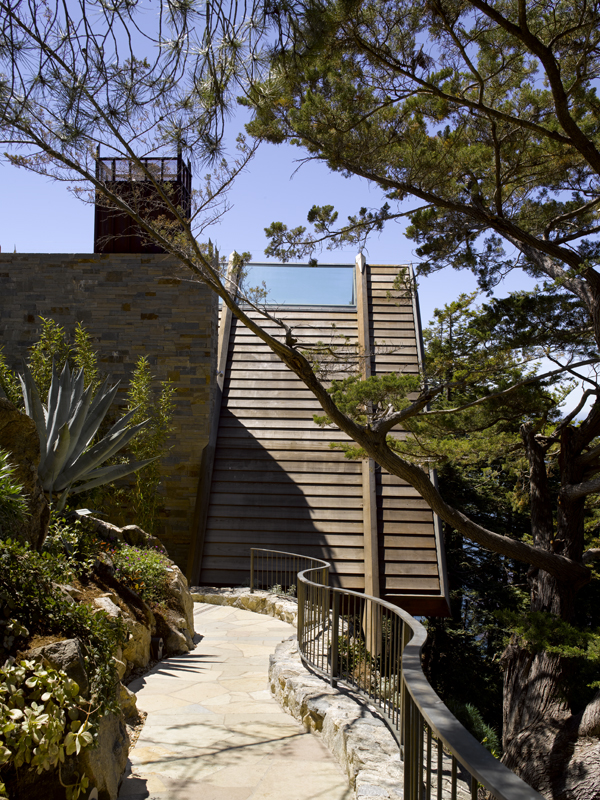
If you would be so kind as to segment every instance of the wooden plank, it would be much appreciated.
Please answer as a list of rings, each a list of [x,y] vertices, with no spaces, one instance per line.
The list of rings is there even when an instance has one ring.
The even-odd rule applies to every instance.
[[[296,400],[311,400],[315,402],[314,395],[307,389],[303,390],[299,389],[278,389],[271,387],[266,398],[264,389],[256,389],[248,386],[242,387],[228,387],[227,398],[240,398],[261,400],[267,401],[275,399]]]
[[[317,499],[323,499],[327,497],[356,498],[362,501],[362,487],[342,484],[332,481],[328,483],[305,483],[301,484],[288,480],[284,483],[262,482],[246,478],[246,481],[239,481],[239,492],[248,491],[248,484],[252,486],[252,494],[258,496],[258,502],[266,496],[275,495],[280,495],[284,497],[297,497],[300,492],[309,503]],[[235,489],[230,481],[219,481],[214,478],[212,484],[212,495],[224,494],[228,496],[235,496]]]
[[[313,396],[312,398],[291,400],[283,400],[279,399],[273,400],[268,398],[262,399],[260,405],[261,413],[268,410],[280,415],[285,411],[293,412],[296,410],[305,412],[308,414],[323,413],[323,409]],[[225,406],[231,413],[238,415],[238,410],[251,411],[255,412],[257,407],[256,401],[245,396],[238,397],[228,397]]]
[[[294,553],[314,558],[320,558],[326,560],[331,559],[345,561],[362,561],[363,557],[363,547],[350,548],[342,547],[330,547],[322,545],[299,545],[294,545]],[[226,557],[231,555],[232,551],[231,543],[226,542],[207,542],[205,552],[207,556],[216,557]],[[254,542],[238,543],[236,550],[236,556],[243,556],[250,555],[250,549],[256,546]]]
[[[216,506],[222,505],[233,510],[236,506],[252,507],[256,506],[262,509],[275,508],[296,508],[308,507],[312,509],[362,509],[363,502],[361,497],[318,496],[314,494],[309,497],[301,493],[282,495],[250,494],[244,493],[238,494],[234,492],[218,493],[213,489],[211,496],[212,503]]]
[[[398,562],[410,562],[414,563],[429,562],[437,563],[437,555],[434,548],[428,549],[423,549],[409,548],[405,549],[391,548],[383,548],[383,558],[385,563]]]
[[[386,577],[386,585],[389,585],[389,578],[392,576],[426,576],[429,578],[433,576],[437,578],[438,574],[438,570],[437,563],[411,563],[403,562],[399,563],[393,562],[386,562],[384,570]]]
[[[413,535],[400,535],[384,534],[383,539],[383,548],[414,548],[415,550],[428,549],[435,549],[435,539],[432,532],[428,535],[423,535],[419,536]]]
[[[252,470],[243,471],[241,470],[215,469],[213,475],[217,486],[248,482],[257,484],[257,492],[261,483],[283,484],[286,486],[292,484],[301,487],[309,487],[316,484],[346,485],[353,488],[362,486],[362,479],[360,473],[339,474],[325,474],[310,471],[310,465],[303,465],[306,472],[267,471],[260,473],[256,473]]]
[[[395,522],[385,521],[382,523],[384,535],[390,535],[394,534],[399,535],[404,534],[409,535],[429,535],[433,537],[433,531],[431,523],[411,522]]]
[[[405,590],[409,589],[418,590],[422,592],[430,592],[435,590],[439,590],[439,579],[431,577],[416,577],[394,576],[386,577],[385,586],[386,590]]]
[[[318,306],[305,310],[293,310],[282,306],[274,313],[287,324],[299,323],[303,321],[307,323],[320,319],[325,320],[343,321],[349,319],[356,318],[356,308],[339,306],[339,310],[332,311],[328,309],[325,311],[320,311]],[[268,321],[257,312],[250,310],[247,313],[249,318],[261,323]]]
[[[227,470],[232,480],[239,479],[247,480],[247,476],[237,475],[234,479],[232,472],[238,473],[259,470],[275,474],[280,473],[295,474],[291,480],[295,482],[299,481],[311,483],[317,483],[322,480],[327,483],[325,475],[329,474],[334,476],[334,481],[343,475],[353,475],[360,474],[360,463],[332,461],[330,466],[325,460],[295,461],[290,458],[279,458],[275,457],[257,458],[261,454],[253,452],[251,457],[237,461],[226,458],[217,458],[216,469],[221,470]],[[290,452],[282,455],[293,456]],[[296,451],[294,458],[300,457]]]
[[[206,554],[203,560],[203,566],[207,571],[220,569],[225,570],[240,570],[249,569],[250,561],[250,556],[243,557],[214,557]],[[362,575],[363,565],[361,559],[357,561],[342,561],[336,560],[336,570],[339,574],[354,575]]]
[[[263,444],[253,444],[250,441],[250,447],[254,448],[257,458],[259,453],[272,454],[275,458],[289,459],[294,456],[292,454],[297,451],[295,458],[304,458],[304,450],[308,450],[312,453],[311,458],[317,459],[317,453],[329,453],[332,461],[345,461],[351,463],[340,450],[332,450],[328,443],[318,442],[304,442],[289,439],[270,442],[266,442]],[[229,442],[229,447],[237,447],[237,445],[231,445]],[[279,451],[283,451],[280,455]]]
[[[250,438],[253,438],[261,442],[276,439],[289,441],[290,437],[294,437],[297,441],[328,442],[350,441],[350,438],[345,434],[339,431],[333,432],[316,428],[313,430],[302,430],[291,427],[285,430],[278,431],[274,430],[261,430],[259,435],[257,431],[254,437],[252,432],[241,426],[233,429],[220,426],[219,431],[219,437],[224,444],[231,444],[236,441],[242,442]]]
[[[244,420],[244,424],[252,424],[247,422],[249,420],[268,420],[279,421],[282,417],[282,409],[267,409],[263,408],[257,409],[255,403],[249,407],[234,407],[229,404],[224,408],[225,414],[221,414],[223,419],[225,415],[240,420]],[[299,409],[291,408],[285,410],[285,418],[296,420],[308,420],[313,421],[314,414],[318,412],[313,409]]]
[[[307,532],[319,532],[325,534],[332,533],[341,534],[345,533],[352,534],[362,534],[362,523],[343,520],[330,521],[323,520],[294,519],[289,521],[278,519],[267,519],[241,518],[236,520],[235,525],[239,531],[284,531],[286,535]],[[232,527],[231,520],[226,518],[215,517],[210,520],[208,527],[213,537],[216,530],[228,530]],[[288,541],[293,545],[295,538]]]
[[[399,497],[382,497],[381,500],[384,509],[400,509],[404,510],[413,509],[418,509],[422,511],[430,510],[425,500],[421,498],[415,498],[408,495]]]
[[[281,546],[281,531],[265,531],[261,530],[248,532],[241,532],[236,529],[219,529],[218,534],[218,539],[211,539],[212,544],[221,543],[232,545],[246,544],[250,546],[269,547],[273,546],[277,549],[285,549]],[[332,533],[298,532],[295,538],[294,547],[313,547],[317,546],[323,548],[323,552],[327,552],[328,548],[340,546],[357,547],[362,548],[363,542],[362,532],[358,535],[336,534]],[[209,541],[207,538],[207,546]]]
[[[263,430],[308,430],[323,431],[323,429],[314,422],[312,418],[295,417],[282,419],[280,414],[277,418],[260,419],[255,417],[239,417],[236,415],[227,415],[223,414],[220,423],[220,430],[226,428],[230,428],[238,430],[241,427],[253,431],[258,431],[257,435],[261,435]]]
[[[431,510],[403,509],[388,509],[378,513],[378,518],[386,522],[412,521],[419,522],[433,522],[433,516]]]
[[[265,520],[272,519],[280,520],[281,526],[288,523],[292,525],[298,520],[333,521],[340,523],[351,522],[362,522],[362,510],[352,509],[310,508],[305,505],[300,507],[289,507],[283,518],[279,507],[262,506],[257,508],[253,507],[244,507],[241,516],[244,520],[253,519],[261,519]],[[240,512],[228,504],[224,505],[211,502],[208,514],[209,520],[222,519],[240,519]]]

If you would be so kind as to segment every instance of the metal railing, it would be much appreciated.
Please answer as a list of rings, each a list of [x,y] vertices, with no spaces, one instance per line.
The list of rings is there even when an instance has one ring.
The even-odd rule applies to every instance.
[[[330,564],[323,560],[272,550],[251,548],[251,591],[260,588],[290,595],[292,586],[296,590],[298,605],[298,650],[305,665],[335,686],[340,683],[358,692],[379,709],[398,743],[403,767],[405,800],[464,800],[490,796],[498,800],[543,800],[542,796],[526,784],[485,749],[458,721],[445,706],[426,680],[421,667],[421,651],[426,639],[426,629],[405,611],[381,599],[328,585]]]

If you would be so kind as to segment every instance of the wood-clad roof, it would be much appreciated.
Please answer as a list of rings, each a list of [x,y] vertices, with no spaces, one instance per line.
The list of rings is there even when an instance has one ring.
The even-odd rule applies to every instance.
[[[199,583],[206,585],[247,585],[249,578],[249,556],[251,546],[284,550],[324,558],[332,563],[332,583],[347,588],[371,591],[378,581],[380,595],[416,614],[447,613],[445,579],[439,532],[430,509],[414,489],[371,463],[371,478],[368,465],[347,460],[341,451],[330,449],[330,443],[349,439],[337,429],[317,427],[312,416],[323,412],[313,395],[253,333],[233,319],[229,319],[220,344],[223,373],[221,412],[215,437],[210,490],[205,491],[205,508],[200,508],[200,539],[198,545]],[[418,370],[420,339],[412,300],[395,297],[392,283],[400,268],[371,266],[366,271],[369,332],[375,345],[370,367],[372,374]],[[285,306],[277,309],[303,346],[326,342],[353,349],[359,339],[359,307]],[[260,324],[278,335],[275,323]],[[364,491],[370,479],[372,500]],[[371,571],[379,573],[373,585]]]

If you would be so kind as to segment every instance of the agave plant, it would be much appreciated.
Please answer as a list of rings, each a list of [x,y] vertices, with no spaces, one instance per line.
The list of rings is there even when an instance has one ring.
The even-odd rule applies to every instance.
[[[39,435],[41,455],[38,473],[47,495],[59,494],[57,510],[62,510],[69,494],[73,495],[113,481],[139,470],[155,459],[151,459],[101,467],[103,463],[127,444],[150,420],[127,427],[136,409],[133,409],[119,420],[99,442],[92,443],[105,416],[117,393],[118,384],[109,389],[107,380],[94,395],[91,386],[85,389],[83,369],[72,375],[67,362],[59,376],[53,363],[51,384],[46,407],[42,404],[36,384],[28,369],[19,377],[22,387],[26,413],[34,420]]]

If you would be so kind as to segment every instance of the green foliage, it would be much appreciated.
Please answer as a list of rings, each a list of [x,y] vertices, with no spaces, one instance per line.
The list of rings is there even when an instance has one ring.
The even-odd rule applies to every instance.
[[[129,445],[129,450],[136,461],[151,460],[149,464],[136,472],[132,494],[133,516],[139,526],[146,531],[152,533],[155,529],[160,499],[158,493],[161,478],[160,459],[166,454],[166,445],[169,435],[173,431],[172,420],[175,406],[172,400],[176,389],[168,382],[163,382],[157,397],[152,385],[153,380],[148,359],[144,356],[139,359],[132,377],[127,396],[127,411],[132,414],[130,424],[136,425],[150,420]]]
[[[115,576],[118,580],[138,593],[147,602],[165,603],[168,598],[170,560],[161,553],[155,550],[144,550],[124,544],[120,545],[107,551],[115,567]]]
[[[463,726],[496,758],[500,758],[501,754],[501,744],[496,730],[486,723],[483,719],[478,709],[470,703],[463,703],[453,702],[450,700],[447,704],[449,709]]]
[[[16,535],[19,528],[24,522],[29,512],[26,501],[22,493],[22,487],[13,480],[14,467],[9,464],[9,454],[0,449],[0,538],[6,538]]]
[[[42,402],[47,403],[54,368],[60,373],[67,362],[71,353],[71,346],[67,338],[64,328],[53,319],[40,317],[41,329],[38,341],[30,349],[30,354],[27,362],[29,370],[38,389]]]
[[[532,612],[521,614],[505,610],[498,612],[498,618],[511,637],[516,637],[529,652],[545,652],[566,659],[574,668],[574,674],[565,679],[564,690],[572,706],[577,709],[584,707],[592,698],[594,691],[600,688],[598,673],[600,666],[600,630],[581,629],[553,615],[541,612]]]
[[[89,723],[92,734],[102,714],[118,709],[115,695],[116,677],[113,655],[126,639],[126,629],[121,619],[113,620],[102,613],[94,613],[86,605],[70,603],[57,585],[69,580],[73,573],[73,562],[47,552],[39,554],[28,548],[11,541],[0,541],[0,572],[2,576],[0,587],[0,628],[18,623],[23,634],[10,636],[0,648],[0,658],[8,658],[23,642],[22,636],[39,634],[43,636],[55,634],[79,639],[85,650],[86,669],[90,684],[90,698],[93,708]]]
[[[147,419],[135,425],[131,424],[135,409],[129,412],[113,425],[103,438],[92,444],[102,422],[116,395],[118,384],[108,391],[106,381],[94,397],[92,384],[85,389],[85,375],[82,368],[73,376],[66,361],[60,377],[54,364],[51,371],[52,378],[46,409],[42,404],[36,383],[28,370],[21,379],[26,412],[35,422],[40,439],[41,457],[37,472],[48,495],[58,494],[57,511],[63,510],[68,494],[76,494],[116,480],[146,466],[150,461],[133,461],[115,465],[101,466],[147,425]]]
[[[539,298],[538,293],[517,293],[504,301],[503,307],[493,303],[475,306],[476,294],[465,295],[435,312],[435,318],[424,334],[426,349],[425,374],[397,374],[377,375],[364,380],[356,376],[332,381],[329,392],[337,407],[357,423],[375,428],[392,413],[407,412],[401,426],[412,435],[401,437],[387,436],[387,445],[407,460],[431,466],[450,464],[462,467],[476,466],[497,470],[499,464],[511,464],[515,475],[523,470],[523,449],[519,430],[522,423],[529,420],[542,433],[559,419],[559,406],[571,387],[557,376],[543,380],[537,378],[538,361],[544,354],[533,337],[526,348],[518,331],[523,317],[517,317],[511,326],[508,319],[510,299],[517,305],[526,299]],[[353,444],[338,445],[350,459],[363,457],[363,452]],[[323,426],[329,422],[328,418],[316,416],[315,421]]]
[[[275,222],[267,230],[270,254],[287,259],[306,255],[323,246],[362,245],[366,236],[389,220],[409,217],[408,234],[417,244],[424,271],[446,265],[473,270],[485,288],[493,287],[507,270],[519,263],[536,276],[542,271],[552,280],[562,273],[562,283],[599,262],[598,213],[596,179],[600,167],[595,146],[600,129],[600,117],[594,77],[598,70],[599,9],[581,0],[519,5],[512,0],[497,4],[415,4],[406,0],[368,0],[359,4],[335,0],[326,4],[309,3],[289,9],[286,19],[289,40],[273,51],[268,79],[252,87],[245,102],[256,114],[247,129],[253,135],[276,143],[291,142],[347,177],[357,173],[379,187],[387,202],[378,210],[363,209],[336,228],[334,210],[327,206],[313,216],[314,233]],[[511,244],[508,254],[503,250],[501,236]]]
[[[85,370],[85,388],[92,387],[92,391],[99,385],[96,353],[93,349],[90,335],[81,324],[77,322],[72,341],[63,327],[51,318],[40,317],[41,327],[38,341],[31,346],[26,365],[37,387],[42,402],[47,403],[54,367],[59,374],[67,363],[72,370]],[[8,365],[4,353],[0,351],[0,387],[7,397],[15,406],[20,407],[23,403],[23,395],[18,376]]]
[[[11,403],[17,407],[21,406],[22,400],[21,388],[17,376],[9,367],[4,352],[4,348],[0,348],[0,396],[4,395]]]
[[[36,769],[38,774],[64,763],[66,756],[79,753],[93,744],[93,736],[89,729],[90,703],[79,695],[79,686],[62,672],[25,660],[17,662],[11,656],[0,670],[0,765],[13,765],[17,770],[27,764]],[[76,800],[89,784],[87,776],[82,776],[76,783],[67,787],[66,800]]]

